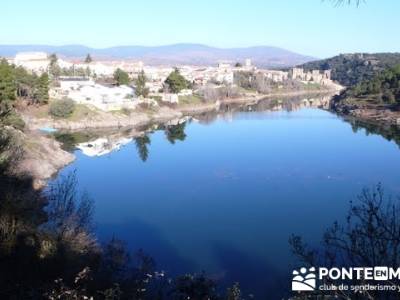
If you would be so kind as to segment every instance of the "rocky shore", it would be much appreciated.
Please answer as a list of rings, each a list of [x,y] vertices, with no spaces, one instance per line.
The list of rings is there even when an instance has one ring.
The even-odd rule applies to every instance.
[[[351,99],[340,99],[339,97],[335,97],[331,103],[331,109],[340,115],[351,117],[358,120],[370,123],[387,127],[388,126],[398,126],[400,131],[400,111],[388,105],[359,104]]]

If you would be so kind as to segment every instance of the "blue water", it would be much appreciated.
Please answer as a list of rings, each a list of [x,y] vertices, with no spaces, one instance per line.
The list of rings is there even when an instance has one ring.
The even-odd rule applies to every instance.
[[[60,173],[65,174],[76,168],[80,188],[86,190],[95,201],[95,221],[100,239],[105,240],[114,235],[125,240],[132,249],[141,248],[154,257],[160,270],[173,274],[204,271],[224,283],[239,281],[245,293],[254,293],[258,299],[269,295],[269,299],[277,299],[289,293],[291,268],[300,264],[290,253],[288,238],[293,233],[302,235],[309,244],[318,245],[324,229],[335,221],[345,219],[349,202],[364,188],[382,181],[387,193],[400,193],[400,152],[398,146],[378,135],[366,135],[364,129],[354,133],[351,126],[330,112],[317,109],[304,109],[290,112],[238,112],[227,118],[219,118],[208,124],[192,122],[185,127],[186,139],[172,144],[166,138],[164,131],[156,131],[150,135],[149,156],[145,163],[139,158],[135,143],[130,143],[118,151],[99,157],[89,157],[76,150],[77,160]]]

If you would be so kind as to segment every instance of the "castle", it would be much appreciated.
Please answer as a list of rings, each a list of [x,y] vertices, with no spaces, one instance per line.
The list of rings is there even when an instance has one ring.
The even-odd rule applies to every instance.
[[[331,81],[331,70],[325,70],[321,72],[320,70],[316,70],[306,71],[305,72],[303,68],[294,68],[289,71],[289,78],[296,80],[311,82],[314,82],[323,85],[329,84]]]

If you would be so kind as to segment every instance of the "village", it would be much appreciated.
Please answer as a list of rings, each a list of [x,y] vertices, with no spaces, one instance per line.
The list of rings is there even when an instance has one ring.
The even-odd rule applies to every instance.
[[[121,60],[102,60],[92,59],[89,54],[85,60],[81,60],[59,57],[42,52],[22,52],[8,59],[9,63],[38,75],[47,73],[54,83],[50,87],[49,95],[51,99],[55,101],[67,98],[77,103],[94,107],[103,111],[110,111],[124,109],[134,109],[141,103],[156,106],[160,103],[169,104],[179,104],[181,99],[185,99],[198,95],[207,96],[214,95],[214,100],[218,100],[218,96],[215,92],[224,88],[230,90],[241,88],[237,79],[240,74],[247,76],[249,81],[257,79],[280,88],[287,82],[301,83],[305,85],[312,84],[329,87],[334,84],[331,79],[331,70],[317,70],[306,71],[301,68],[294,68],[287,70],[273,70],[258,68],[252,64],[251,57],[242,62],[222,61],[215,66],[206,66],[184,65],[175,67],[146,65],[141,61]],[[169,75],[176,70],[188,82],[188,86],[177,90],[170,90],[165,83]],[[139,95],[134,81],[143,73],[146,79],[145,86],[147,91],[145,95]],[[112,80],[117,71],[126,73],[130,80],[128,84],[115,84]],[[56,66],[58,72],[56,76],[53,71]],[[229,96],[230,92],[224,92]]]

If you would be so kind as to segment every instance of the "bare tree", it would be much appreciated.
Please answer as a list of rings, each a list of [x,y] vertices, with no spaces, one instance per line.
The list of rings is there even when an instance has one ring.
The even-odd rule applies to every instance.
[[[59,242],[65,242],[73,249],[80,252],[89,250],[96,246],[96,242],[92,235],[93,202],[87,193],[79,194],[77,188],[76,172],[73,172],[50,185],[49,189],[46,193],[48,201],[47,211],[48,213],[48,221],[44,227],[55,236]]]
[[[385,266],[397,268],[400,263],[400,206],[399,199],[392,200],[392,198],[385,196],[381,184],[372,189],[364,189],[358,197],[356,201],[350,203],[350,208],[345,223],[342,225],[337,222],[327,229],[324,235],[321,249],[313,249],[303,242],[301,237],[293,235],[289,241],[293,253],[306,264],[312,266],[322,265],[327,267],[378,266]],[[364,295],[368,299],[397,299],[398,295],[384,292],[377,293],[373,291]],[[353,294],[346,294],[346,296],[355,299]],[[356,299],[365,299],[361,297]]]

